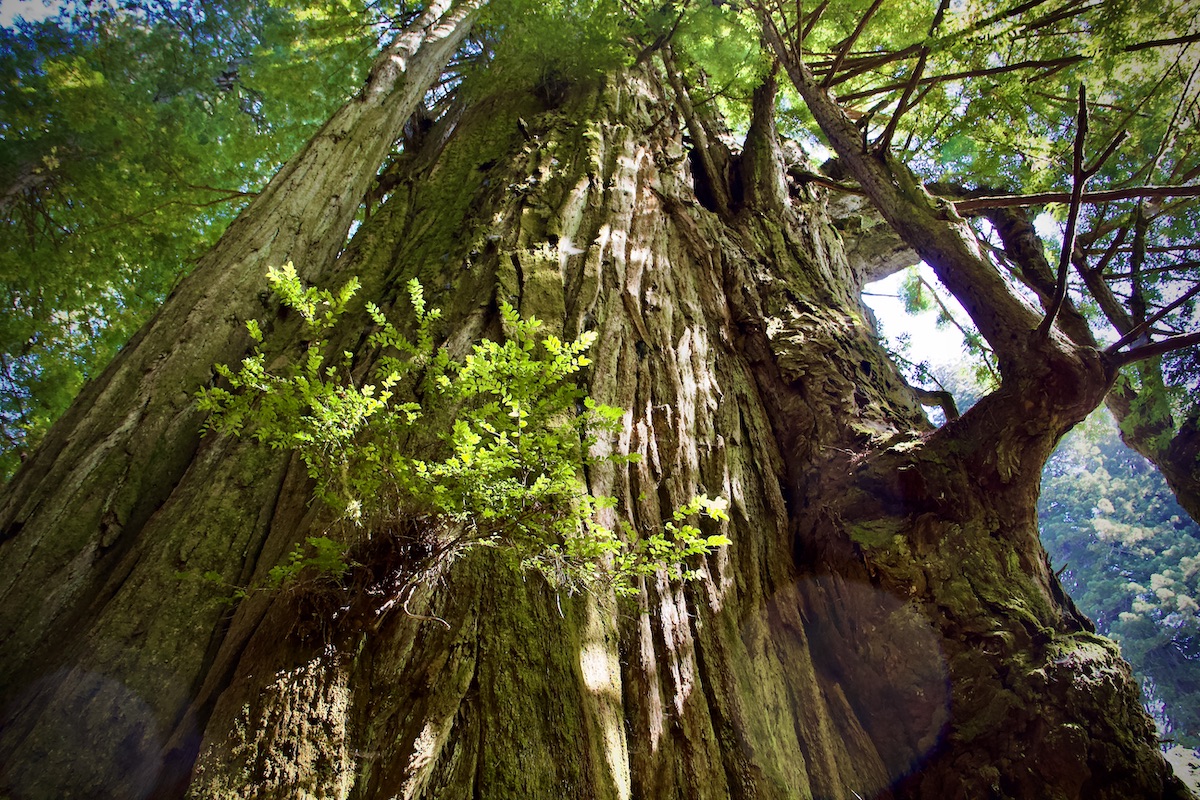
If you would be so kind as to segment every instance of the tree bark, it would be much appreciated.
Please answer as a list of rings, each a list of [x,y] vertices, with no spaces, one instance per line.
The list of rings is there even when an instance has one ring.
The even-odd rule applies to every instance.
[[[1159,358],[1132,366],[1136,372],[1138,389],[1129,382],[1119,382],[1106,396],[1105,403],[1120,427],[1124,443],[1151,462],[1162,475],[1182,508],[1195,520],[1200,522],[1200,423],[1195,412],[1178,422],[1166,399],[1168,395]],[[987,215],[1004,245],[1007,254],[1018,267],[1024,283],[1036,293],[1046,309],[1053,294],[1055,280],[1051,266],[1046,260],[1043,245],[1027,215],[1021,210],[1004,208],[991,211]],[[1080,271],[1105,315],[1122,336],[1134,329],[1133,321],[1100,274],[1084,267]],[[1068,302],[1059,314],[1057,325],[1076,345],[1095,349],[1098,345],[1085,318]]]
[[[180,589],[172,573],[221,551],[235,562],[257,556],[270,517],[241,507],[260,508],[277,494],[283,471],[277,459],[256,454],[212,469],[208,486],[187,483],[199,462],[223,458],[222,445],[202,449],[193,392],[211,380],[213,363],[240,360],[248,343],[244,322],[271,312],[262,284],[266,269],[292,260],[308,280],[327,273],[340,251],[364,194],[402,128],[469,28],[479,0],[439,0],[379,56],[362,91],[339,110],[283,168],[102,375],[92,381],[6,488],[0,503],[0,556],[7,567],[0,579],[0,639],[6,643],[0,675],[0,702],[8,708],[0,749],[17,781],[50,786],[71,776],[78,791],[91,794],[96,786],[140,785],[140,770],[155,736],[151,728],[169,728],[203,670],[211,634],[221,623],[221,608],[196,608],[197,595]],[[92,759],[79,764],[70,742],[89,738]]]
[[[229,584],[251,585],[319,524],[302,466],[237,439],[156,439],[179,477],[160,489],[135,540],[108,562],[95,556],[103,511],[78,523],[86,538],[37,536],[93,590],[69,627],[57,571],[13,582],[52,610],[10,622],[22,653],[4,717],[4,777],[15,796],[46,797],[99,791],[120,797],[589,798],[1070,798],[1185,797],[1156,748],[1153,729],[1116,647],[1092,633],[1060,590],[1038,541],[1034,505],[1041,466],[1058,436],[1102,397],[1083,360],[1062,354],[1047,391],[1024,395],[1008,387],[935,433],[867,325],[856,275],[818,197],[805,188],[784,196],[773,133],[755,124],[752,170],[674,101],[686,88],[644,68],[573,87],[560,107],[511,88],[464,109],[451,135],[429,142],[320,281],[360,277],[364,295],[400,316],[405,282],[416,276],[445,315],[449,348],[501,333],[496,302],[504,299],[565,337],[598,330],[589,394],[628,411],[614,447],[642,456],[639,463],[591,468],[589,490],[619,498],[621,519],[649,531],[698,491],[730,498],[729,546],[697,564],[702,578],[681,586],[658,575],[631,604],[601,595],[557,596],[540,577],[516,574],[488,548],[477,549],[425,580],[411,598],[387,596],[388,580],[335,593],[253,592],[226,616],[213,582],[177,580],[176,571],[216,572]],[[5,547],[22,546],[49,507],[81,509],[44,486]],[[358,310],[340,326],[338,344],[366,355],[366,315]],[[714,212],[697,201],[697,184],[741,177],[757,184],[740,195],[722,182]],[[187,402],[208,364],[192,364],[189,379],[147,378]],[[268,327],[268,347],[284,350],[297,332],[282,319]],[[708,149],[697,179],[688,156],[685,134]],[[113,450],[133,436],[110,423]],[[190,432],[200,421],[188,412],[175,425]]]

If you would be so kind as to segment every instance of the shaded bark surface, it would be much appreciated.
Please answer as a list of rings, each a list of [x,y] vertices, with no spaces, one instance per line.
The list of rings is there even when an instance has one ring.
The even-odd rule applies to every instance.
[[[105,473],[102,442],[64,466],[44,447],[11,491],[27,499],[7,507],[5,563],[27,564],[6,577],[23,604],[8,620],[0,759],[11,796],[458,798],[1074,798],[1185,797],[1159,753],[1127,667],[1063,595],[1038,541],[1034,506],[1041,466],[1057,438],[1101,399],[1076,364],[1046,366],[1039,393],[1004,390],[936,432],[878,344],[857,297],[860,281],[817,193],[785,187],[777,142],[758,114],[743,155],[727,152],[711,122],[679,113],[687,88],[650,70],[577,87],[554,109],[533,93],[498,95],[466,108],[450,136],[430,138],[322,280],[330,285],[357,274],[365,296],[402,317],[405,281],[420,278],[433,305],[444,308],[449,348],[500,333],[496,302],[502,298],[564,336],[599,330],[588,388],[596,399],[628,410],[616,447],[642,456],[640,463],[591,469],[590,491],[620,498],[619,515],[648,531],[698,491],[730,498],[729,547],[706,559],[697,582],[651,581],[632,604],[601,596],[557,596],[539,577],[515,574],[484,548],[438,570],[401,609],[369,591],[322,598],[295,591],[253,593],[227,611],[218,586],[175,576],[213,571],[235,586],[257,581],[320,523],[301,464],[248,442],[196,435],[189,399],[200,378],[154,377],[179,396],[178,435],[145,431],[166,453],[126,467],[144,471],[133,495],[139,525],[107,525],[94,492],[127,483]],[[365,348],[367,317],[358,311],[340,328],[338,346]],[[90,492],[26,490],[19,481],[51,473]],[[294,346],[295,322],[266,320],[269,347]],[[78,535],[57,540],[46,532],[61,518],[79,518]],[[129,448],[131,432],[114,416],[111,447]],[[704,141],[704,158],[689,158],[687,141]],[[124,398],[131,409],[142,395],[131,383]],[[159,468],[176,478],[154,490]]]
[[[0,750],[15,783],[52,787],[69,777],[83,794],[126,780],[141,786],[161,733],[175,723],[173,709],[185,704],[206,663],[213,633],[221,629],[222,608],[204,602],[212,593],[181,585],[174,572],[223,561],[218,571],[236,578],[239,563],[253,564],[262,549],[282,473],[278,459],[252,452],[241,459],[219,445],[202,449],[194,391],[211,379],[214,362],[237,362],[248,345],[244,321],[267,314],[273,305],[262,284],[265,268],[294,260],[308,280],[327,272],[343,246],[362,197],[406,121],[465,34],[480,0],[437,0],[377,58],[362,92],[343,106],[279,172],[102,375],[89,382],[37,452],[9,483],[0,500],[0,640],[6,644],[0,675],[0,702],[6,707]],[[93,758],[78,764],[78,750],[85,742]],[[121,735],[109,732],[114,719]]]

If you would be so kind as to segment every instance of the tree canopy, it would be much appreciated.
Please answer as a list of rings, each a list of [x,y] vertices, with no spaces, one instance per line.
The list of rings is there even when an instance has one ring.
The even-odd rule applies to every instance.
[[[0,543],[24,560],[4,589],[13,663],[26,672],[64,664],[71,673],[33,688],[54,703],[17,705],[21,781],[43,779],[33,757],[78,703],[103,728],[107,700],[136,690],[175,733],[169,744],[136,720],[121,719],[154,782],[191,774],[231,787],[277,727],[242,723],[239,694],[287,727],[289,693],[371,683],[376,654],[399,703],[482,745],[480,718],[560,736],[525,692],[476,716],[459,710],[521,666],[490,653],[518,651],[538,681],[562,674],[591,718],[565,722],[572,732],[604,730],[605,779],[659,781],[653,758],[683,764],[701,746],[722,779],[828,788],[836,796],[857,754],[870,758],[874,791],[907,779],[911,795],[985,791],[996,759],[1048,752],[1071,766],[1049,776],[1006,766],[990,786],[1021,797],[1055,779],[1074,797],[1088,784],[1174,791],[1120,659],[1064,594],[1039,542],[1034,505],[1042,465],[1064,433],[1106,401],[1128,442],[1156,465],[1188,514],[1200,518],[1200,412],[1195,389],[1195,250],[1197,24],[1182,3],[988,2],[495,0],[380,3],[220,0],[198,5],[132,1],[116,6],[83,5],[3,35],[3,324],[0,403],[8,484]],[[954,295],[989,381],[979,402],[961,417],[943,392],[945,425],[931,426],[862,318],[860,283],[922,259],[939,280],[908,287],[913,304]],[[397,577],[431,542],[405,532],[502,516],[480,541],[514,540],[560,543],[619,505],[629,527],[596,523],[579,582],[592,586],[592,565],[627,555],[625,593],[643,603],[630,629],[595,597],[551,614],[552,592],[491,574],[479,547],[449,593]],[[290,597],[242,594],[233,622],[212,607],[215,590],[279,568],[347,573],[360,552],[359,577],[317,626],[340,624],[347,659],[301,635],[281,646],[267,622],[294,617]],[[409,370],[388,348],[440,366],[434,382],[480,413],[457,418],[423,458],[421,435],[388,420],[352,430],[322,415],[333,408],[368,418]],[[1150,574],[1119,575],[1135,596],[1109,629],[1144,644],[1144,621],[1183,628],[1196,613],[1187,554],[1164,546]],[[381,500],[353,542],[299,536],[324,524],[307,500],[349,483]],[[435,354],[418,290],[416,346],[384,316],[409,278],[429,282],[459,326]],[[592,445],[585,418],[597,410],[643,459],[582,460],[542,481],[513,452],[554,464]],[[466,648],[390,619],[388,653],[354,649],[381,628],[384,611],[416,600],[459,621]],[[744,542],[681,525],[626,552],[618,534],[657,526],[692,491]],[[685,752],[669,752],[657,689],[662,659],[713,679],[705,698],[689,684],[674,694]],[[261,287],[265,266],[291,309],[311,323],[322,305],[350,315],[319,341]],[[1141,542],[1143,526],[1109,520],[1107,488],[1088,511],[1098,541]],[[440,672],[448,664],[462,688],[408,702],[409,668]],[[708,556],[701,589],[674,590],[663,564]],[[352,289],[306,288],[361,266],[370,306],[350,308]],[[541,302],[561,332],[539,340],[521,316]],[[367,720],[360,734],[392,743],[404,713]],[[273,706],[262,681],[312,657]],[[52,643],[62,624],[94,622],[65,656]],[[507,384],[549,387],[555,402],[533,407]],[[420,758],[388,743],[397,786]],[[587,404],[592,392],[645,405],[630,414]],[[475,485],[470,463],[493,469],[511,492]],[[620,731],[630,721],[651,733],[630,758]],[[998,719],[1036,733],[1029,748],[996,732]],[[727,506],[702,494],[710,479],[742,494]],[[275,453],[233,439],[245,418]],[[182,564],[217,577],[199,589],[174,571]],[[530,407],[548,435],[522,439]],[[104,762],[85,780],[100,786],[120,769]],[[156,669],[162,661],[186,665],[180,682]],[[524,357],[539,347],[557,357],[541,367]],[[274,397],[230,392],[274,384]],[[340,458],[350,441],[366,466]],[[582,657],[550,643],[557,630]],[[912,714],[877,715],[901,700]],[[456,751],[439,763],[459,778]],[[724,749],[723,739],[770,744]]]
[[[361,80],[366,59],[375,46],[375,31],[339,7],[301,6],[253,1],[203,4],[77,5],[44,22],[1,28],[0,159],[0,280],[6,309],[0,324],[0,471],[8,475],[75,395],[84,380],[102,368],[266,181]]]
[[[718,107],[735,126],[749,123],[753,94],[780,56],[802,62],[854,124],[867,151],[888,153],[968,217],[1005,280],[1048,302],[1064,292],[1069,303],[1058,324],[1069,335],[1102,342],[1119,362],[1131,362],[1110,400],[1129,443],[1166,471],[1174,488],[1195,492],[1195,388],[1195,267],[1197,42],[1194,17],[1183,3],[1026,3],[824,2],[809,8],[771,3],[497,2],[489,3],[469,43],[450,65],[425,114],[436,119],[454,94],[501,83],[553,85],[639,59],[664,57],[696,91],[696,103]],[[0,406],[5,472],[10,472],[88,376],[97,372],[276,168],[360,81],[373,50],[412,17],[421,4],[225,1],[201,4],[137,3],[68,6],[57,18],[2,31],[0,62],[4,75],[3,275],[5,299]],[[786,82],[775,104],[780,128],[808,147],[825,137],[806,105]],[[798,162],[812,182],[859,190]],[[1045,242],[1028,223],[1038,215],[1057,224]],[[1064,229],[1070,227],[1072,246],[1057,269]],[[782,51],[764,45],[772,31]]]

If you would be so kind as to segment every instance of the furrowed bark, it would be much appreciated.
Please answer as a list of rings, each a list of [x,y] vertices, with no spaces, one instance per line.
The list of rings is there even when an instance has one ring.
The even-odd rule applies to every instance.
[[[433,171],[452,170],[437,185],[415,175],[352,246],[345,270],[363,276],[368,290],[387,294],[413,274],[422,279],[453,320],[485,319],[465,326],[475,332],[495,329],[495,297],[508,299],[568,337],[593,326],[601,332],[590,390],[597,399],[629,408],[629,423],[618,444],[644,457],[632,470],[594,469],[590,489],[622,498],[627,519],[637,530],[651,529],[697,489],[732,497],[739,549],[714,558],[706,583],[690,589],[652,581],[639,605],[620,607],[610,598],[555,597],[539,579],[514,576],[483,551],[458,564],[411,610],[448,621],[450,629],[392,613],[373,637],[351,633],[326,660],[315,645],[303,656],[276,648],[274,626],[260,626],[242,657],[233,682],[217,702],[198,762],[193,797],[282,796],[287,789],[248,782],[247,775],[282,774],[298,748],[342,752],[300,727],[284,728],[288,708],[311,708],[305,699],[332,686],[359,687],[349,704],[330,708],[322,732],[356,726],[349,768],[363,797],[467,797],[796,796],[806,791],[850,798],[840,784],[867,763],[881,785],[886,771],[843,702],[831,714],[811,665],[791,569],[787,514],[778,477],[785,469],[753,375],[734,344],[740,336],[725,302],[726,259],[747,260],[762,244],[733,242],[715,214],[697,210],[682,141],[683,119],[669,119],[647,135],[663,108],[663,82],[643,77],[585,91],[563,110],[540,112],[527,96],[467,114]],[[780,258],[796,261],[778,233],[768,239]],[[339,771],[311,790],[338,793]],[[516,117],[527,120],[532,142],[517,133]],[[291,687],[274,688],[279,674],[296,675]],[[426,231],[420,242],[399,235],[406,228]],[[833,278],[837,254],[821,251]]]
[[[837,154],[882,215],[960,301],[999,357],[1003,385],[961,417],[928,436],[869,456],[859,469],[859,494],[847,487],[845,504],[833,504],[824,530],[849,533],[871,578],[929,598],[945,642],[956,715],[949,723],[948,747],[899,785],[899,796],[1119,796],[1154,790],[1134,789],[1109,769],[1107,760],[1139,714],[1126,676],[1113,684],[1127,686],[1109,697],[1093,696],[1092,702],[1121,708],[1110,734],[1092,728],[1081,737],[1067,718],[1051,710],[1039,723],[1023,711],[1033,685],[1060,702],[1074,702],[1082,689],[1077,676],[1092,671],[1129,675],[1064,595],[1039,543],[1034,506],[1041,468],[1058,439],[1102,400],[1114,376],[1099,352],[1053,333],[1046,341],[1034,333],[1040,317],[1005,286],[996,269],[982,256],[971,230],[947,205],[939,206],[908,170],[884,153],[868,152],[857,128],[799,60],[791,56],[773,25],[764,24],[766,37]],[[915,553],[943,551],[962,546],[961,576],[914,573]],[[990,672],[976,647],[1005,660],[1032,658],[1047,665],[1021,677]],[[999,722],[1004,731],[1025,730],[1020,744],[978,725],[976,713]],[[963,474],[990,490],[981,495],[943,481]],[[1140,773],[1162,772],[1151,755],[1133,757]],[[1053,668],[1059,647],[1071,652],[1072,670]],[[1006,589],[994,594],[986,575],[1005,574]],[[908,515],[905,525],[877,521],[901,509]],[[872,498],[889,497],[878,513],[864,513]],[[1057,765],[1052,769],[1031,766],[1039,760]],[[842,551],[851,562],[858,553]]]
[[[570,87],[559,106],[510,86],[463,109],[452,132],[402,169],[389,200],[361,228],[328,275],[358,275],[367,297],[401,319],[406,281],[415,276],[444,313],[446,345],[459,353],[483,335],[502,336],[496,303],[507,300],[563,337],[599,331],[586,387],[593,398],[628,410],[614,448],[641,455],[639,463],[590,467],[588,489],[621,500],[606,521],[652,531],[698,491],[730,499],[729,546],[696,563],[702,578],[681,586],[658,575],[630,605],[603,594],[559,596],[538,576],[517,574],[487,547],[438,568],[406,602],[392,604],[386,578],[403,565],[377,555],[378,583],[340,591],[252,592],[223,623],[204,611],[170,635],[202,655],[180,690],[188,710],[144,726],[142,750],[162,757],[120,767],[168,797],[223,798],[618,798],[1183,797],[1176,793],[1129,675],[1112,645],[1086,631],[1050,573],[1035,535],[1033,477],[1067,420],[1093,399],[1088,391],[1066,392],[1070,405],[1035,395],[1015,427],[1006,404],[1028,399],[1011,393],[985,401],[995,413],[970,414],[934,433],[866,321],[856,275],[819,197],[779,197],[774,135],[756,122],[746,208],[709,210],[700,203],[686,148],[702,140],[732,167],[698,180],[728,180],[738,162],[709,128],[673,105],[670,81],[645,67]],[[243,585],[261,576],[317,526],[302,470],[263,455],[252,443],[212,437],[153,521],[162,532],[208,524],[202,564]],[[111,603],[134,632],[124,640],[132,664],[107,663],[112,698],[139,698],[138,661],[173,656],[147,608]],[[139,565],[173,568],[181,541],[167,534],[148,542]],[[355,308],[339,328],[337,344],[365,356],[366,315]],[[113,596],[162,605],[164,593],[134,570]],[[218,503],[263,510],[252,536],[216,517]],[[268,347],[300,350],[286,321],[272,327]],[[186,600],[198,611],[222,592],[199,582]],[[92,757],[82,743],[60,746],[60,763]],[[32,772],[33,750],[10,750],[23,773]],[[140,796],[127,777],[123,796]]]
[[[310,792],[369,797],[573,796],[594,797],[972,797],[991,792],[1016,797],[1170,796],[1170,780],[1128,674],[1112,646],[1087,630],[1051,575],[1036,536],[1034,478],[1053,441],[1053,425],[1016,432],[995,415],[977,414],[950,434],[930,436],[913,399],[875,343],[857,300],[856,279],[817,204],[790,204],[779,221],[747,212],[736,221],[701,209],[692,197],[679,118],[658,124],[664,82],[635,76],[545,113],[516,98],[463,120],[432,171],[475,198],[469,207],[415,174],[350,250],[345,268],[386,296],[412,274],[440,290],[433,299],[473,334],[494,328],[494,297],[507,298],[568,336],[591,326],[601,331],[590,392],[631,412],[619,445],[643,456],[638,466],[593,471],[590,489],[620,497],[629,524],[648,529],[692,490],[724,494],[732,500],[731,547],[708,561],[702,582],[683,587],[652,581],[634,609],[601,598],[555,597],[536,579],[508,574],[483,551],[454,567],[409,610],[448,621],[450,629],[396,613],[376,633],[345,631],[335,648],[278,648],[274,623],[257,627],[205,731],[192,797],[282,796],[300,777],[288,771],[298,751],[328,759]],[[407,240],[398,230],[424,230],[429,243]],[[517,115],[526,121],[531,141],[516,132]],[[1032,421],[1052,410],[1024,408]],[[266,788],[259,775],[286,776]]]
[[[156,730],[169,729],[186,703],[190,684],[200,681],[210,637],[219,626],[221,608],[195,609],[196,594],[179,590],[174,570],[205,569],[208,563],[232,577],[261,550],[283,468],[279,457],[228,455],[228,443],[201,442],[193,392],[211,380],[213,363],[239,361],[248,345],[244,322],[270,312],[260,294],[266,269],[292,260],[307,279],[328,273],[370,182],[402,127],[465,34],[479,2],[436,2],[379,57],[362,92],[339,110],[247,208],[156,315],[100,376],[92,381],[5,490],[0,506],[0,557],[7,566],[0,584],[0,636],[4,641],[0,703],[5,709],[0,758],[20,765],[12,780],[53,787],[60,780],[73,780],[77,790],[89,794],[98,786],[141,785],[140,772]],[[93,760],[73,767],[70,743],[78,737],[94,737]],[[82,631],[64,642],[63,631]]]

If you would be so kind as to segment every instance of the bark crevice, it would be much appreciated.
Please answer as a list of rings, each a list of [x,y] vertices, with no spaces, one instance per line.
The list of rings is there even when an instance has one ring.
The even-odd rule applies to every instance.
[[[128,797],[146,770],[195,798],[316,796],[370,798],[576,797],[967,798],[1004,790],[1017,797],[1169,796],[1148,723],[1138,717],[1136,691],[1110,645],[1079,629],[1055,592],[1031,515],[1039,461],[1089,395],[1074,361],[1061,389],[1072,401],[1011,390],[934,433],[865,321],[855,274],[821,204],[778,193],[782,167],[772,133],[760,127],[742,157],[751,202],[782,205],[779,216],[735,212],[730,182],[713,182],[727,196],[715,213],[696,201],[683,137],[724,176],[735,154],[690,111],[676,124],[661,117],[664,101],[688,102],[678,78],[641,68],[571,90],[552,108],[533,90],[463,111],[451,134],[400,170],[394,190],[322,276],[359,275],[367,295],[394,306],[408,278],[419,278],[447,321],[446,346],[461,354],[482,334],[499,335],[495,300],[510,298],[557,333],[599,332],[586,389],[598,400],[627,410],[612,448],[642,456],[636,464],[591,466],[588,489],[620,500],[605,522],[654,531],[697,491],[729,498],[732,545],[694,563],[701,577],[683,586],[656,575],[629,605],[605,594],[560,596],[538,576],[518,573],[490,548],[475,548],[417,583],[405,610],[372,620],[366,605],[317,616],[322,636],[296,625],[303,596],[254,593],[241,602],[213,655],[216,588],[192,583],[168,597],[155,567],[218,569],[231,580],[258,579],[321,522],[284,459],[223,438],[202,444],[179,484],[141,533],[148,542],[137,569],[74,646],[89,657],[79,669],[105,670],[175,728],[173,738],[144,734],[142,771],[111,777]],[[28,776],[27,728],[5,733],[10,783]],[[339,344],[362,348],[367,316],[352,308],[338,333]],[[157,677],[152,660],[168,658],[176,675]],[[180,777],[194,742],[198,754],[187,780]],[[137,722],[121,719],[111,729],[127,736]],[[81,756],[64,746],[52,767]],[[80,691],[45,691],[69,700]]]

